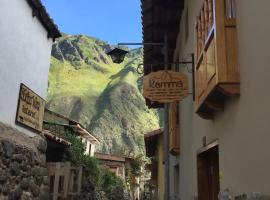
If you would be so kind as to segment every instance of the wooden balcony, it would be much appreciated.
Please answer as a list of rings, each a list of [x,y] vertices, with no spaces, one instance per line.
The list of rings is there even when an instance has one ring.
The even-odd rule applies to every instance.
[[[202,117],[206,119],[212,119],[215,113],[224,109],[224,104],[226,99],[231,96],[240,94],[240,88],[239,73],[237,39],[235,13],[235,0],[205,0],[199,16],[197,19],[197,23],[196,28],[197,36],[195,78],[195,94],[196,112]]]

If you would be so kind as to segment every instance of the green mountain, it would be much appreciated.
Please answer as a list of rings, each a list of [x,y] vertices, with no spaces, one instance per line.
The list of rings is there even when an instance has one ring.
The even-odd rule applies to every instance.
[[[99,151],[121,154],[128,154],[141,152],[144,148],[144,143],[143,134],[159,127],[159,118],[158,113],[154,110],[149,110],[145,104],[144,98],[141,93],[141,82],[142,78],[136,71],[138,64],[142,62],[142,49],[131,50],[122,64],[114,64],[109,56],[105,55],[107,51],[114,48],[107,43],[95,38],[82,35],[65,35],[53,45],[50,71],[49,76],[49,86],[47,100],[47,107],[52,110],[62,114],[82,123],[87,129],[101,141]]]

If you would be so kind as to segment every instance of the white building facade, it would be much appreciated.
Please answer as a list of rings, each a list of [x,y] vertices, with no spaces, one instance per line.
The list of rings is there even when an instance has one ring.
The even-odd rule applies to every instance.
[[[6,178],[1,184],[6,189],[0,191],[0,199],[49,199],[49,184],[45,179],[49,176],[46,166],[47,141],[38,133],[42,131],[43,105],[45,104],[41,97],[45,100],[48,83],[48,75],[50,64],[50,56],[53,40],[61,35],[39,0],[2,0],[0,7],[0,33],[1,37],[0,42],[0,147],[1,151],[0,162],[1,163],[0,170]],[[22,184],[29,176],[35,180],[39,179],[40,183],[35,186],[35,191],[28,187],[23,190],[20,188]],[[18,154],[21,158],[18,162]],[[16,172],[13,170],[15,165]]]
[[[15,124],[15,120],[19,94],[20,84],[23,83],[40,96],[45,99],[48,85],[48,75],[50,63],[51,48],[53,43],[53,40],[61,35],[57,28],[52,22],[44,8],[38,0],[2,0],[0,8],[0,33],[1,37],[0,44],[0,97],[0,121],[18,129],[30,136],[35,136],[32,132]]]

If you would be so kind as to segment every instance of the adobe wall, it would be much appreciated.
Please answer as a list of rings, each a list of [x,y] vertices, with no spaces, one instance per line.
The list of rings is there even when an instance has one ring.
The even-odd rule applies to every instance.
[[[48,76],[50,63],[51,49],[53,41],[47,38],[47,31],[40,22],[37,17],[32,16],[33,11],[26,1],[8,0],[2,0],[0,8],[0,33],[1,37],[0,46],[0,53],[1,57],[0,62],[1,69],[0,78],[0,89],[1,93],[0,104],[0,121],[6,123],[28,135],[35,136],[33,132],[26,130],[15,124],[16,115],[20,84],[23,83],[40,96],[45,99],[47,94],[48,80]]]
[[[270,136],[269,131],[270,127],[269,118],[270,114],[269,75],[270,71],[269,64],[269,51],[270,53],[269,38],[270,31],[269,20],[270,14],[267,8],[270,6],[270,1],[266,0],[257,1],[251,0],[236,0],[237,17],[238,47],[240,70],[241,96],[229,99],[226,103],[224,110],[218,113],[213,120],[205,120],[199,117],[195,112],[194,104],[191,96],[182,101],[179,106],[180,110],[181,138],[180,173],[180,198],[184,200],[196,199],[197,195],[197,166],[196,162],[197,150],[201,148],[203,144],[203,137],[205,136],[208,143],[218,138],[219,146],[220,180],[220,186],[222,190],[228,188],[232,195],[236,196],[245,193],[258,192],[269,196],[269,184],[270,176],[269,172],[270,164],[270,150],[269,146]],[[180,32],[177,47],[179,52],[176,56],[181,60],[190,58],[189,54],[195,52],[195,21],[202,4],[202,0],[191,0],[186,2],[180,26]],[[187,8],[188,12],[189,35],[187,41],[185,35],[185,20]],[[190,82],[192,79],[191,74],[188,73]],[[186,69],[182,70],[186,73]]]

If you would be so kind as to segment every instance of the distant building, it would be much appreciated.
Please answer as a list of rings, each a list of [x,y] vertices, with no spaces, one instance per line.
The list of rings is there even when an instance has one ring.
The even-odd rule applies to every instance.
[[[151,160],[151,164],[147,166],[147,171],[148,169],[151,173],[151,178],[149,182],[149,184],[151,187],[151,200],[162,200],[164,197],[164,163],[163,142],[163,128],[146,133],[144,136],[146,152],[147,158],[148,156]]]
[[[143,190],[144,182],[143,180],[142,182],[139,175],[130,174],[130,173],[132,166],[131,166],[135,159],[130,157],[122,156],[96,152],[95,154],[95,158],[97,158],[100,162],[103,168],[113,173],[117,176],[121,178],[127,183],[129,192],[130,192],[130,200],[136,200],[134,199],[140,200],[141,198],[140,199],[141,193],[144,192],[140,190],[140,185]]]
[[[51,137],[51,133],[54,137],[65,138],[65,133],[66,135],[67,131],[72,131],[80,137],[85,144],[86,148],[85,153],[87,155],[94,156],[96,145],[100,144],[99,140],[88,131],[87,131],[85,127],[78,122],[74,120],[68,118],[58,113],[45,109],[44,118],[44,130],[43,132],[46,137],[49,138]],[[48,130],[50,134],[49,136],[48,134]]]
[[[115,173],[116,176],[121,177],[124,181],[125,179],[125,164],[126,160],[125,157],[121,156],[114,155],[102,153],[95,152],[95,156],[100,162],[103,167],[108,170],[114,173]]]

